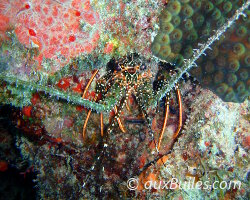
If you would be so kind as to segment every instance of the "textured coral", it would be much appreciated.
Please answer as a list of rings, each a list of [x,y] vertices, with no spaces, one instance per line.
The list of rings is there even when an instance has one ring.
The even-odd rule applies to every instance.
[[[240,189],[233,191],[223,191],[225,196],[229,195],[232,199],[233,196],[243,197],[248,194],[246,192],[249,166],[247,166],[249,159],[247,156],[249,147],[242,142],[250,134],[245,132],[249,125],[245,118],[249,109],[247,100],[241,104],[223,102],[211,92],[207,90],[202,90],[201,94],[197,96],[197,97],[191,106],[191,113],[189,118],[186,122],[185,135],[182,141],[185,143],[190,134],[195,138],[194,142],[194,146],[187,149],[188,157],[190,156],[189,162],[195,161],[191,159],[196,150],[199,153],[195,155],[200,159],[196,159],[196,163],[200,163],[200,169],[206,171],[206,176],[200,178],[203,180],[213,177],[213,170],[217,170],[217,175],[223,180],[229,181],[232,180],[240,180],[242,185]],[[223,192],[221,191],[208,191],[210,195],[216,195],[216,192]],[[191,128],[191,124],[197,124]],[[175,148],[178,152],[178,147]],[[193,147],[195,151],[189,149],[192,149]],[[206,98],[203,98],[205,94]]]
[[[179,67],[184,64],[183,60],[191,58],[193,55],[194,49],[198,49],[201,44],[208,39],[212,32],[224,24],[227,18],[231,16],[235,11],[244,1],[183,1],[179,1],[173,0],[168,3],[166,7],[161,13],[159,17],[160,25],[160,29],[152,44],[152,52],[158,57]],[[249,49],[248,32],[249,16],[241,18],[239,22],[227,32],[227,39],[223,38],[213,46],[214,48],[208,54],[208,59],[204,57],[201,63],[201,59],[197,61],[200,67],[194,70],[197,73],[193,73],[203,85],[210,88],[226,101],[241,102],[249,95],[248,60]]]
[[[55,63],[50,65],[50,73],[57,71],[64,65],[69,63],[70,59],[81,54],[92,54],[95,49],[97,53],[117,55],[125,55],[131,51],[137,51],[150,56],[150,50],[151,36],[155,28],[159,7],[163,3],[160,1],[147,1],[146,5],[144,1],[122,2],[117,0],[112,2],[108,1],[70,0],[55,1],[51,0],[27,1],[21,0],[15,1],[5,0],[0,2],[0,33],[2,39],[6,39],[5,32],[11,29],[14,29],[19,41],[27,47],[37,47],[41,53],[35,58],[44,69],[46,63],[44,59],[51,59]],[[40,65],[38,69],[42,69]]]
[[[250,49],[248,37],[249,37],[249,16],[250,14],[248,10],[245,17],[241,17],[239,21],[236,23],[226,32],[225,37],[220,38],[220,40],[216,42],[212,45],[212,49],[207,51],[207,55],[205,58],[204,56],[197,61],[199,67],[192,70],[191,74],[196,77],[203,86],[208,88],[215,92],[219,96],[225,101],[236,102],[243,102],[245,98],[249,96],[250,89],[249,86],[250,79],[249,78],[249,59]]]
[[[219,4],[218,2],[214,4],[210,1],[186,1],[170,0],[167,5],[162,11],[159,17],[160,27],[158,34],[154,39],[154,41],[152,44],[152,52],[161,59],[175,64],[179,67],[183,62],[183,58],[190,58],[192,55],[192,50],[196,48],[207,40],[211,34],[213,30],[218,29],[224,23],[226,19],[232,15],[242,2],[232,3],[229,1],[224,1]],[[231,4],[229,9],[227,4]],[[227,9],[227,12],[224,10]]]
[[[109,53],[113,52],[113,54],[118,55],[124,55],[128,52],[139,52],[147,58],[151,56],[150,46],[151,42],[151,38],[154,33],[156,29],[157,16],[159,15],[160,8],[163,4],[161,0],[150,0],[146,1],[142,0],[134,0],[130,1],[126,0],[123,1],[115,0],[111,2],[106,0],[104,1],[96,1],[95,7],[100,15],[100,17],[103,21],[103,29],[105,30],[101,36],[101,38],[105,43],[105,51]]]
[[[188,100],[192,101],[190,108],[190,114],[185,123],[184,129],[172,151],[163,159],[165,164],[158,161],[157,165],[151,166],[147,173],[145,181],[155,181],[158,183],[153,187],[157,190],[155,196],[164,196],[173,199],[199,199],[197,200],[223,198],[228,199],[247,198],[248,194],[249,168],[249,157],[247,156],[249,152],[249,146],[247,143],[247,138],[250,134],[245,130],[249,129],[249,123],[245,118],[249,109],[247,99],[243,104],[228,103],[224,102],[210,91],[201,89],[201,91],[193,97],[189,94]],[[232,189],[234,188],[214,189],[210,188],[206,189],[203,186],[201,189],[189,188],[184,188],[184,183],[192,179],[196,182],[200,181],[204,182],[208,180],[210,185],[215,181],[224,181],[228,183],[231,181],[241,181],[241,188]],[[158,188],[160,181],[167,181],[175,177],[182,189],[169,190]],[[143,190],[152,198],[155,194]]]
[[[54,69],[52,67],[51,72],[57,71],[59,66],[66,63],[70,60],[69,59],[78,55],[81,53],[89,53],[95,48],[97,40],[99,39],[99,30],[100,20],[98,14],[93,10],[88,1],[71,0],[57,1],[48,0],[44,1],[13,1],[5,0],[0,2],[0,12],[2,20],[5,16],[10,22],[10,26],[15,26],[15,32],[20,42],[28,47],[39,47],[40,54],[36,59],[41,63],[43,58],[54,58],[61,64]],[[1,30],[3,33],[6,29],[7,25],[3,24]]]

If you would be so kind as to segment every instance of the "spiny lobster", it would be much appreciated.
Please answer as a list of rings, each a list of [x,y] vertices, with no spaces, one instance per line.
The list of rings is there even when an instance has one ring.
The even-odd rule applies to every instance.
[[[113,127],[116,119],[120,129],[123,133],[127,132],[119,116],[121,112],[125,105],[128,110],[130,110],[128,103],[128,99],[130,95],[134,96],[139,107],[142,112],[144,117],[150,126],[150,120],[147,114],[144,104],[144,100],[140,98],[140,94],[144,93],[143,94],[150,98],[154,92],[147,85],[152,85],[152,80],[153,76],[149,68],[148,69],[139,58],[138,54],[131,54],[131,55],[116,62],[116,67],[98,80],[96,86],[96,94],[94,98],[94,102],[99,102],[111,95],[115,88],[119,90],[119,97],[116,99],[120,99],[119,106],[115,105],[114,110],[115,116],[109,121],[111,121],[108,126],[106,134],[109,134],[112,130],[112,125]],[[169,92],[166,98],[165,105],[165,109],[164,122],[159,136],[158,143],[156,146],[158,152],[160,150],[161,142],[166,128],[169,111]],[[182,108],[181,93],[177,84],[176,87],[176,91],[178,99],[179,107],[179,120],[178,127],[174,135],[174,140],[178,135],[182,126]],[[87,84],[83,93],[82,98],[85,98],[87,91],[99,70],[95,70]],[[84,124],[82,134],[84,139],[86,134],[87,124],[89,119],[92,111],[89,110]],[[103,113],[100,113],[100,118],[101,136],[104,137],[104,132]],[[152,139],[154,136],[152,132]]]

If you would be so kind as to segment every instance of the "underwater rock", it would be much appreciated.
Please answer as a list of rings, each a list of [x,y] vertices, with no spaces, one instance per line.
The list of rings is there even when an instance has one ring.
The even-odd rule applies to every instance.
[[[213,184],[213,181],[224,181],[228,183],[231,181],[240,181],[240,187],[235,190],[225,189],[216,189],[212,190],[200,189],[174,190],[166,193],[166,197],[177,198],[181,198],[185,199],[189,197],[198,199],[211,198],[215,198],[220,194],[244,198],[248,194],[243,191],[247,191],[247,175],[249,158],[247,156],[249,148],[247,139],[249,135],[246,130],[249,129],[249,123],[247,120],[248,100],[241,104],[229,103],[224,102],[218,97],[214,95],[211,91],[202,89],[200,94],[198,94],[190,106],[191,110],[190,114],[185,124],[184,130],[176,145],[165,161],[165,165],[161,164],[160,171],[160,176],[159,180],[169,180],[173,177],[177,179],[180,187],[191,187],[190,180],[196,183],[200,181],[204,182],[209,180],[209,184]]]

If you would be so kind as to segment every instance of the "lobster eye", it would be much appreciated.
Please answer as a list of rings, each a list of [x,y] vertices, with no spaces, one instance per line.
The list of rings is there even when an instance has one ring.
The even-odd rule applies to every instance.
[[[120,65],[116,65],[115,70],[117,71],[121,71],[121,66]]]
[[[140,70],[145,70],[147,68],[146,65],[141,65],[140,68]]]

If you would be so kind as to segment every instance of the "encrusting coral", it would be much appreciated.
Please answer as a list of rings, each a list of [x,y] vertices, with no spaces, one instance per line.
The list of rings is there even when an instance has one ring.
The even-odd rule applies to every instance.
[[[3,0],[0,4],[0,20],[2,21],[1,34],[6,38],[4,32],[14,26],[15,28],[15,33],[19,41],[27,47],[34,47],[38,48],[40,53],[34,58],[41,64],[44,59],[50,59],[52,58],[57,61],[57,64],[50,66],[50,74],[58,70],[73,57],[85,52],[91,52],[94,50],[99,39],[100,21],[98,13],[89,5],[89,1],[82,2],[78,0],[66,1],[62,2],[49,0],[43,1],[15,1]],[[80,20],[84,24],[85,28],[81,28]]]

